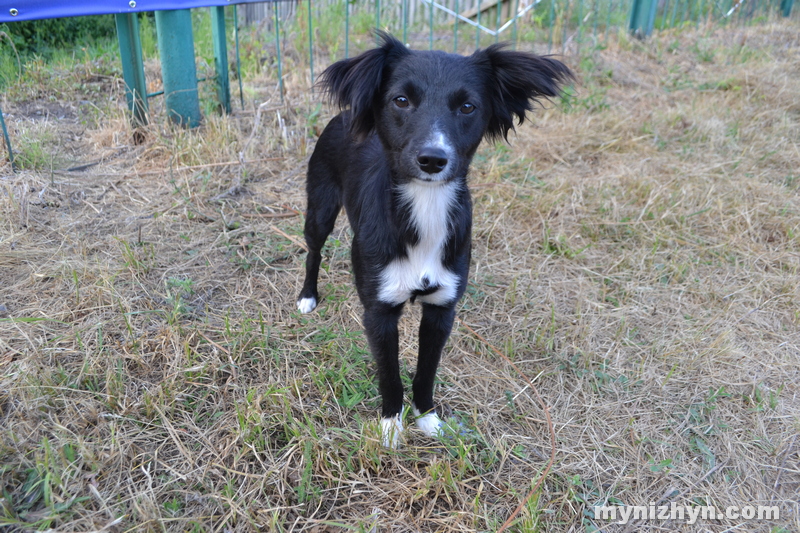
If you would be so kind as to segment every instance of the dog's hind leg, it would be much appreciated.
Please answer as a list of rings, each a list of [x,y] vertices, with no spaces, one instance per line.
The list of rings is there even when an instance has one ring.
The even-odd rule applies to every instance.
[[[342,206],[342,195],[340,187],[332,178],[332,174],[325,164],[318,161],[313,157],[309,165],[307,188],[308,203],[304,230],[304,234],[308,250],[306,261],[306,277],[297,302],[298,309],[303,313],[309,313],[316,307],[319,301],[317,286],[318,275],[321,261],[321,250],[332,230]]]
[[[417,427],[429,436],[438,436],[443,423],[434,410],[433,395],[434,382],[442,351],[450,335],[455,317],[455,306],[446,307],[422,303],[422,315],[419,332],[419,353],[416,373],[413,382],[413,404]]]

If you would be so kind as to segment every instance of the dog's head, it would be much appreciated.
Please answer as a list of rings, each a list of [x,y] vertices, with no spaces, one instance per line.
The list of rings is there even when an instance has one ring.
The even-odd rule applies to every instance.
[[[564,64],[554,59],[505,49],[503,45],[493,45],[466,57],[437,51],[412,51],[390,35],[379,31],[382,45],[353,58],[334,63],[321,75],[321,83],[341,109],[350,108],[350,133],[361,142],[375,131],[387,152],[394,175],[402,181],[442,182],[465,176],[472,158],[482,138],[507,139],[508,131],[513,129],[515,117],[521,124],[538,99],[557,96],[563,83],[572,78],[572,73]]]

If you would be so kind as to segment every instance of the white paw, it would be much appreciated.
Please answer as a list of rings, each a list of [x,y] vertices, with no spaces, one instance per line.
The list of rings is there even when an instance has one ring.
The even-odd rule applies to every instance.
[[[303,298],[297,302],[297,306],[300,312],[304,314],[308,313],[315,309],[317,305],[317,300],[312,297],[308,298]]]
[[[431,411],[423,415],[420,412],[415,406],[413,412],[416,419],[416,425],[419,430],[429,437],[440,437],[444,423],[435,412]]]
[[[385,448],[396,449],[404,429],[400,413],[396,416],[388,418],[382,418],[381,423],[382,443]]]

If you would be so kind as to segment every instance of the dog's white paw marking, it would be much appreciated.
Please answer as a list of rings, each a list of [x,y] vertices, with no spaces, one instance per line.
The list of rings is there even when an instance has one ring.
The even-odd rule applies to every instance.
[[[308,313],[315,309],[317,305],[317,300],[312,297],[308,298],[303,298],[297,302],[297,306],[300,312],[304,314]]]
[[[413,411],[416,418],[416,425],[419,430],[429,437],[440,437],[444,423],[435,412],[432,411],[422,415],[419,410],[414,407]]]
[[[401,415],[397,415],[389,418],[382,418],[381,423],[382,443],[385,448],[396,449],[398,446],[400,438],[403,432],[403,424],[401,419]]]

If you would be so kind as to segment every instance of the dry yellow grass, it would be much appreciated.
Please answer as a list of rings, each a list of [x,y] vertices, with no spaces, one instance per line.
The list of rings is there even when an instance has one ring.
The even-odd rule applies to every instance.
[[[300,72],[289,74],[287,105],[279,105],[273,79],[250,81],[262,112],[207,117],[204,127],[187,133],[156,122],[143,146],[131,146],[121,109],[104,107],[93,126],[80,127],[82,108],[63,101],[67,119],[43,121],[29,110],[52,105],[41,94],[28,103],[4,102],[16,136],[45,135],[50,164],[11,175],[8,165],[0,171],[0,519],[11,528],[65,531],[496,531],[538,479],[551,451],[547,426],[529,388],[510,366],[464,328],[455,329],[440,371],[437,396],[454,434],[440,443],[410,432],[401,451],[381,450],[376,424],[379,402],[360,325],[360,308],[350,281],[347,227],[340,222],[327,248],[320,286],[324,301],[311,317],[294,312],[303,269],[302,226],[304,167],[313,142],[315,97],[304,90]],[[511,146],[483,146],[470,179],[475,201],[474,257],[469,290],[460,307],[460,317],[529,374],[550,407],[557,439],[556,464],[511,531],[800,531],[800,304],[800,27],[795,20],[761,26],[662,33],[645,43],[616,38],[609,47],[572,59],[582,79],[569,107],[548,106],[513,136]],[[625,526],[592,518],[591,506],[610,502],[645,506],[652,502],[718,506],[776,505],[779,520],[639,521]],[[403,365],[413,371],[418,309],[411,307],[401,325]],[[98,163],[80,172],[64,170],[88,162]]]

